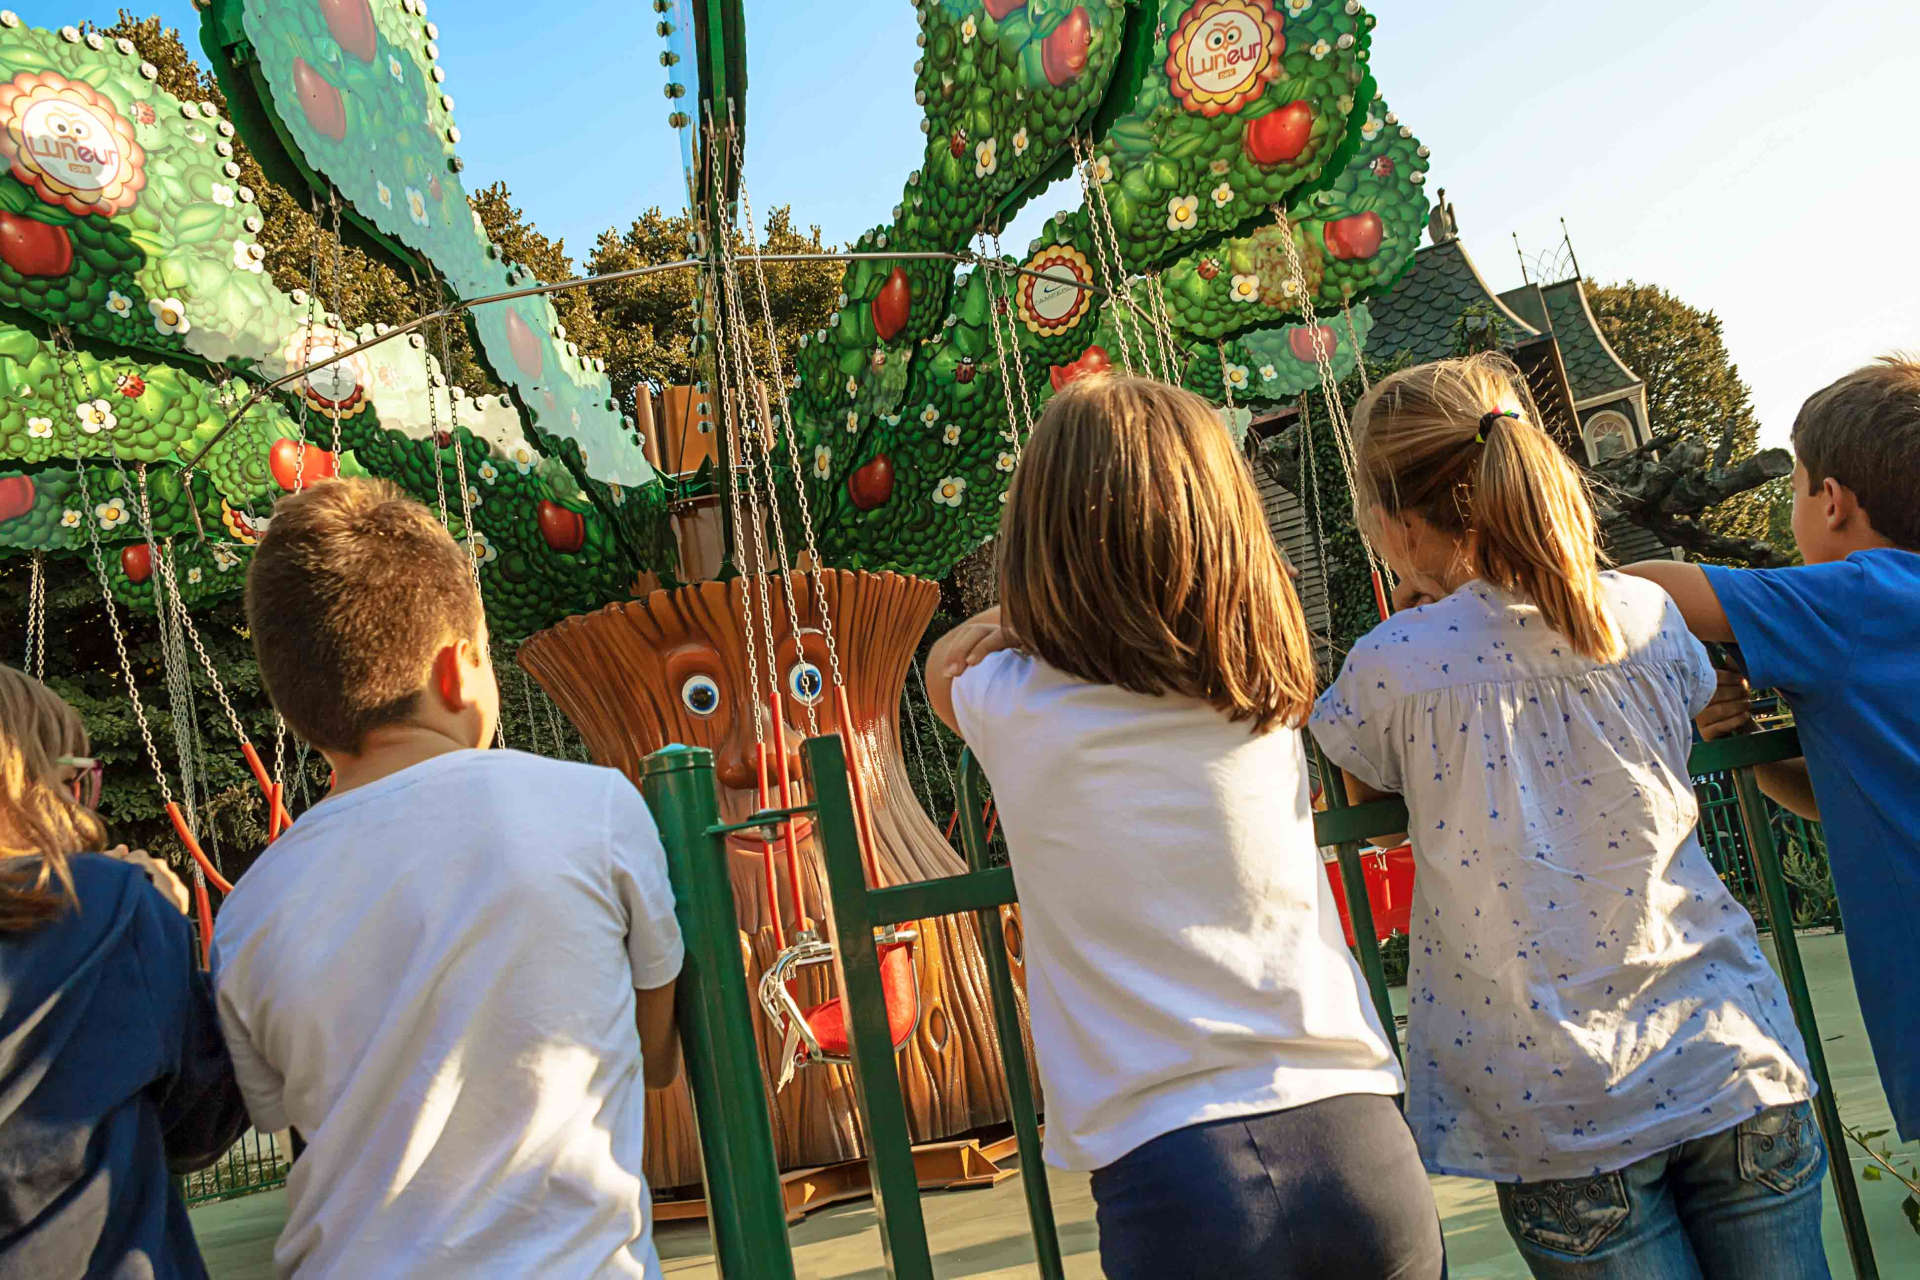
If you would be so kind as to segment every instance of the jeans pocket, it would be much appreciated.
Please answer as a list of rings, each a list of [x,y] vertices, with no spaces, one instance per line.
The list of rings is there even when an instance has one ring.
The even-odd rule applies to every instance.
[[[1579,1179],[1501,1185],[1498,1189],[1502,1212],[1511,1231],[1532,1245],[1580,1257],[1592,1253],[1629,1219],[1630,1207],[1624,1178],[1617,1172]]]
[[[1809,1103],[1767,1109],[1738,1126],[1736,1132],[1740,1178],[1782,1194],[1789,1194],[1817,1179],[1823,1168],[1824,1150]]]

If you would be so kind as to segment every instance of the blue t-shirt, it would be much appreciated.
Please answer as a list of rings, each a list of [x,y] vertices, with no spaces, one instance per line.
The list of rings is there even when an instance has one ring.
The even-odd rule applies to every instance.
[[[1775,570],[1738,570],[1704,566],[1738,643],[1754,688],[1779,688],[1794,709],[1812,783],[1820,808],[1858,996],[1892,1113],[1904,1139],[1920,1138],[1920,1016],[1915,1015],[1910,943],[1920,912],[1920,554],[1894,549],[1859,551],[1841,561]]]
[[[80,908],[26,933],[0,933],[0,1277],[204,1277],[206,1273],[171,1174],[212,1164],[246,1128],[245,1111],[219,1031],[208,982],[195,965],[190,926],[133,865],[84,854],[70,863]]]

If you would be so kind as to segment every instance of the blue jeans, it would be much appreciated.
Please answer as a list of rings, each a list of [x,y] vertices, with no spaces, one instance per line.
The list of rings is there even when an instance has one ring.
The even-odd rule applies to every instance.
[[[1437,1209],[1410,1131],[1391,1097],[1345,1094],[1291,1109],[1188,1126],[1157,1137],[1092,1175],[1102,1267],[1109,1280],[1445,1280],[1444,1250]]]
[[[1498,1193],[1504,1221],[1537,1280],[1829,1280],[1821,1230],[1821,1182],[1827,1158],[1809,1103],[1765,1110],[1732,1129],[1675,1146],[1615,1172],[1573,1180],[1499,1185]]]

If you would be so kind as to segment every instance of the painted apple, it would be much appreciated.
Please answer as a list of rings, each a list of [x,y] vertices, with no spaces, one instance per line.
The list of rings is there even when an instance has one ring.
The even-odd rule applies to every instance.
[[[347,122],[343,99],[338,89],[302,58],[296,57],[293,63],[293,81],[296,94],[309,124],[319,133],[336,141],[342,141],[346,134]]]
[[[12,475],[0,480],[0,522],[12,521],[32,511],[36,497],[36,486],[32,478],[25,475]]]
[[[1084,7],[1076,5],[1062,22],[1044,40],[1042,46],[1042,67],[1048,82],[1057,88],[1076,80],[1087,68],[1091,38],[1091,22]]]
[[[896,266],[869,306],[876,333],[882,341],[890,341],[905,327],[911,314],[912,300],[911,285],[903,268]]]
[[[144,541],[123,546],[120,557],[123,571],[126,577],[135,584],[144,583],[151,577],[152,569],[151,546]]]
[[[854,506],[861,511],[873,510],[883,505],[890,499],[894,485],[894,471],[892,459],[882,452],[848,476],[847,483],[848,495]]]
[[[552,550],[569,556],[580,551],[585,541],[585,523],[582,514],[548,500],[542,500],[537,507],[537,520],[542,536]]]
[[[1269,167],[1293,161],[1305,151],[1311,139],[1314,116],[1311,106],[1305,101],[1295,100],[1249,122],[1245,132],[1245,147],[1251,159],[1258,165]]]
[[[1003,19],[1013,13],[1026,7],[1027,0],[985,0],[985,6],[989,15],[997,21]]]
[[[1299,326],[1290,330],[1288,338],[1289,346],[1295,357],[1303,362],[1316,363],[1322,352],[1330,359],[1337,348],[1337,335],[1330,327],[1322,325],[1314,328]]]
[[[511,351],[516,364],[528,378],[538,380],[543,373],[544,363],[543,345],[527,323],[517,312],[508,310],[505,322]]]
[[[311,487],[325,480],[336,478],[339,473],[338,457],[330,451],[312,444],[305,445],[303,458],[301,443],[284,437],[275,441],[269,452],[269,469],[275,481],[283,491],[291,492]]]
[[[1339,260],[1362,260],[1371,258],[1378,253],[1384,239],[1384,225],[1379,213],[1366,212],[1327,223],[1323,231],[1323,240],[1330,255]]]
[[[1109,353],[1101,346],[1092,345],[1085,350],[1079,359],[1065,366],[1051,366],[1049,375],[1053,389],[1057,392],[1079,378],[1091,374],[1105,372],[1110,368]]]
[[[71,268],[73,261],[72,244],[65,229],[9,212],[0,212],[0,260],[22,276],[51,277],[65,275]]]
[[[319,5],[330,33],[343,49],[363,62],[372,62],[377,52],[376,26],[368,0],[322,0]]]

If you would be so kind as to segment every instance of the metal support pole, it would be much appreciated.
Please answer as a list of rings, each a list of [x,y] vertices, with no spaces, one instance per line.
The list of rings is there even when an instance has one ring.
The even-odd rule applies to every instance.
[[[1855,1274],[1863,1280],[1878,1280],[1879,1275],[1852,1168],[1849,1144],[1841,1123],[1797,940],[1783,869],[1764,802],[1750,768],[1739,768],[1732,774],[1748,844],[1756,862],[1780,967],[1795,1019],[1806,1046],[1810,1069],[1817,1087],[1813,1107],[1829,1153],[1829,1169]]]
[[[795,1277],[767,1099],[740,954],[739,929],[728,870],[725,834],[715,834],[719,816],[712,753],[704,748],[670,746],[646,758],[641,768],[641,789],[662,837],[687,953],[677,989],[677,1017],[700,1142],[708,1209],[718,1271],[734,1280],[791,1280]]]
[[[995,907],[977,912],[1009,1096],[1010,1109],[1021,1165],[1021,1174],[1035,1246],[1038,1269],[1044,1280],[1064,1280],[1064,1268],[1043,1155],[1034,1097],[1000,909]],[[960,764],[958,801],[964,847],[971,872],[988,870],[988,843],[982,824],[981,769],[970,751],[963,751]]]
[[[865,1136],[884,1264],[894,1280],[934,1280],[905,1107],[891,1036],[857,824],[852,805],[843,744],[837,734],[808,739],[803,748],[816,804],[816,825],[830,904],[829,922],[856,1083],[856,1095]]]
[[[1348,841],[1336,845],[1348,915],[1360,962],[1376,1011],[1397,1061],[1404,1065],[1370,902],[1360,861],[1358,842]],[[1344,810],[1350,806],[1344,788],[1344,776],[1314,744],[1312,748],[1317,764],[1329,811]]]

